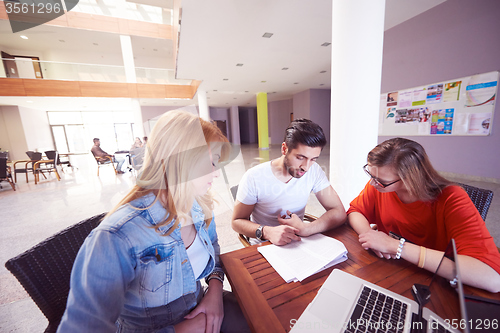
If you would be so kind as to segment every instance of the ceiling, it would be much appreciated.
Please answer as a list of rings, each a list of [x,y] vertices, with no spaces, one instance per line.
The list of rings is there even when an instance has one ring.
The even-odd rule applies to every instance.
[[[223,0],[183,0],[177,68],[177,79],[193,79],[202,81],[199,89],[206,91],[208,105],[213,107],[256,106],[256,92],[268,92],[268,101],[288,99],[295,93],[310,89],[330,89],[330,78],[331,46],[320,46],[331,41],[331,22],[332,0],[318,0],[305,2],[301,0],[261,0],[245,1]],[[109,34],[45,26],[36,27],[13,35],[7,21],[3,19],[0,23],[0,45],[16,50],[40,50],[40,53],[57,51],[69,47],[79,47],[87,42],[91,51],[104,54],[120,49],[117,45],[118,37]],[[47,110],[93,110],[102,108],[102,99],[80,98],[69,98],[0,97],[0,105],[16,105]],[[386,0],[385,31],[445,1],[441,0]],[[152,52],[158,57],[165,57],[164,67],[169,68],[173,64],[171,43],[159,43],[149,38],[134,38],[134,55],[137,67],[145,67]],[[193,100],[144,99],[140,101],[141,105],[158,105],[181,106],[198,104],[196,95]],[[32,36],[30,40],[22,40],[17,36],[24,33]],[[131,2],[146,3],[157,0],[133,0]],[[122,102],[110,104],[122,108],[127,99]],[[264,33],[273,33],[270,38],[263,38]]]

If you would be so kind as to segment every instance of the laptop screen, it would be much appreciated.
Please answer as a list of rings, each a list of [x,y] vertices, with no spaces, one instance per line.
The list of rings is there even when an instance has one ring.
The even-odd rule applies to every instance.
[[[464,292],[460,271],[455,241],[452,238],[436,271],[431,281],[431,285],[438,274],[450,280],[450,285],[455,288],[458,294],[461,315],[461,319],[451,323],[456,328],[461,330],[465,333],[476,332],[486,333],[487,332],[498,332],[500,329],[500,301],[485,298],[471,295],[466,295]]]

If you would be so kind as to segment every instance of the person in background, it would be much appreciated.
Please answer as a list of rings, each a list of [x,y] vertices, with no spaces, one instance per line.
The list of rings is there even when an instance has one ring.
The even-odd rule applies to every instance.
[[[146,149],[143,171],[138,177],[137,183],[122,200],[87,237],[78,254],[73,267],[67,304],[58,332],[210,332],[249,332],[248,326],[233,294],[223,291],[224,274],[219,261],[220,250],[213,213],[213,198],[209,190],[214,178],[218,176],[218,164],[228,156],[228,141],[216,126],[190,113],[179,111],[171,111],[160,117],[152,131],[150,141]],[[209,287],[205,291],[200,282],[203,278]]]
[[[147,135],[146,137],[145,135],[143,138],[143,146],[146,146],[148,139]]]
[[[321,127],[308,119],[297,119],[291,123],[286,130],[281,149],[282,156],[269,162],[263,163],[248,170],[244,175],[239,185],[232,220],[232,226],[235,231],[250,238],[251,243],[256,243],[267,240],[277,245],[282,245],[295,241],[300,240],[300,236],[307,236],[331,229],[344,223],[346,219],[346,212],[337,194],[330,184],[324,172],[316,161],[327,142]],[[303,222],[305,207],[312,191],[326,211],[323,215],[311,223]]]
[[[465,191],[459,186],[442,177],[432,166],[424,149],[419,143],[403,138],[393,138],[378,145],[368,153],[367,164],[363,167],[370,180],[357,198],[353,200],[347,213],[349,223],[359,235],[359,242],[363,248],[370,249],[382,259],[401,258],[432,272],[436,271],[438,265],[451,238],[455,238],[463,280],[466,284],[493,292],[500,292],[500,254],[479,213]],[[440,269],[439,275],[452,279],[452,271]],[[369,224],[376,224],[377,230],[372,229]],[[390,237],[391,232],[396,237]]]
[[[91,149],[92,154],[93,153],[94,157],[98,159],[101,162],[105,162],[110,160],[117,164],[117,165],[116,169],[118,174],[123,174],[122,167],[125,161],[125,159],[120,157],[116,157],[113,155],[109,154],[100,148],[100,140],[99,138],[95,138],[93,139],[94,145]]]
[[[143,145],[143,143],[139,137],[136,137],[135,140],[134,144],[131,146],[130,150],[134,149],[135,148],[141,148]]]

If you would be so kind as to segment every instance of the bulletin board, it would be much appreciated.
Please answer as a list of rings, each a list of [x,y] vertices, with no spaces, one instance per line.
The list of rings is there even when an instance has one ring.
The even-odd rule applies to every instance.
[[[491,134],[496,97],[499,78],[499,71],[490,72],[398,91],[387,92],[381,95],[380,104],[379,136],[445,136],[449,135],[466,136],[486,136]]]

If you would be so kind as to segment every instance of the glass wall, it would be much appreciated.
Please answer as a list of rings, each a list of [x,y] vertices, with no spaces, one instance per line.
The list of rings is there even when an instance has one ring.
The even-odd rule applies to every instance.
[[[105,151],[111,154],[117,151],[128,151],[132,145],[135,139],[133,118],[132,112],[124,111],[105,111],[87,112],[83,111],[71,112],[60,112],[50,111],[47,112],[56,148],[61,153],[88,153],[93,145],[93,138],[99,138],[101,143],[101,148]]]

